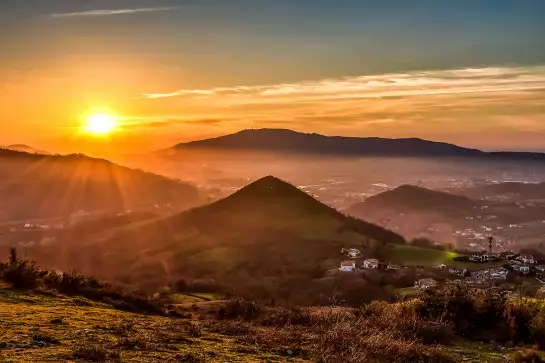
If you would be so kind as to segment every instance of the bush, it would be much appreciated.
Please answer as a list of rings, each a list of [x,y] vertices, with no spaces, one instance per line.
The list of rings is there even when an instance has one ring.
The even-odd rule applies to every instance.
[[[249,320],[256,319],[264,313],[265,309],[263,306],[255,302],[242,299],[237,299],[233,300],[230,300],[222,305],[217,312],[217,317],[221,319],[235,319],[240,318],[245,320]]]
[[[32,335],[32,339],[34,342],[52,345],[56,345],[61,344],[59,340],[55,337],[52,336],[48,334],[40,333],[36,333]]]
[[[339,362],[372,362],[381,363],[392,362],[452,363],[456,361],[448,355],[437,349],[421,345],[412,341],[396,338],[393,329],[387,330],[374,328],[370,322],[365,319],[360,319],[356,321],[346,320],[336,323],[322,334],[315,348],[314,357],[315,361],[322,363]]]
[[[293,325],[309,326],[313,324],[313,320],[311,315],[308,309],[298,307],[294,307],[284,308],[277,308],[268,312],[262,317],[260,321],[262,325],[267,326],[283,327]]]
[[[87,361],[96,362],[104,362],[110,359],[119,359],[120,355],[118,351],[112,351],[104,348],[100,346],[88,346],[82,345],[75,348],[72,353],[71,358],[76,359],[82,359]]]
[[[542,363],[544,362],[540,355],[534,350],[528,349],[524,349],[526,350],[520,350],[514,353],[512,358],[511,361],[513,363]]]
[[[540,350],[545,350],[545,311],[541,309],[532,319],[530,326],[531,333],[532,339],[537,345]]]
[[[15,288],[28,289],[36,288],[40,283],[40,279],[46,274],[38,268],[35,261],[25,260],[19,260],[17,254],[16,248],[10,248],[9,257],[9,262],[7,263],[0,264],[0,269],[1,277]]]

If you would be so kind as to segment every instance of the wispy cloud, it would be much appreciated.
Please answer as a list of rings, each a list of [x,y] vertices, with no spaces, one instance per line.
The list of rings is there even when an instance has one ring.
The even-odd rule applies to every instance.
[[[146,98],[186,97],[201,98],[219,97],[235,99],[251,97],[254,102],[267,101],[277,98],[291,98],[298,97],[305,100],[330,98],[376,98],[455,94],[522,91],[540,89],[545,89],[545,67],[534,67],[492,68],[465,69],[441,71],[416,72],[401,74],[391,74],[351,77],[294,83],[269,85],[225,87],[206,89],[187,89],[164,93],[150,93],[142,95]]]
[[[285,127],[303,131],[366,136],[405,137],[418,136],[470,145],[480,145],[484,143],[482,135],[486,135],[491,145],[498,140],[506,140],[505,145],[525,133],[532,132],[545,137],[545,103],[545,66],[497,67],[417,72],[349,77],[267,85],[220,87],[205,89],[183,89],[171,92],[143,94],[140,99],[141,105],[159,118],[162,111],[173,115],[183,115],[184,122],[168,122],[154,125],[182,128],[184,133],[210,129],[206,123],[190,122],[186,120],[221,120],[221,133],[253,127]]]
[[[157,7],[155,8],[137,8],[121,9],[99,10],[91,10],[78,12],[50,14],[49,16],[54,18],[77,17],[99,16],[122,15],[139,13],[150,12],[155,12],[175,10],[179,7]]]

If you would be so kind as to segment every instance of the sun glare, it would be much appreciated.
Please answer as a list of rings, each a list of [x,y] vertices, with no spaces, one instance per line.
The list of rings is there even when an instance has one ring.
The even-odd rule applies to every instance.
[[[116,119],[113,115],[107,114],[95,114],[88,117],[85,124],[84,129],[89,133],[97,135],[105,135],[110,133],[117,127],[117,123]]]

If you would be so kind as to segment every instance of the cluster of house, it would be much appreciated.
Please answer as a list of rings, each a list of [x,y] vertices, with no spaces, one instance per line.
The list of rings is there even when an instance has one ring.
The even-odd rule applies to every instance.
[[[356,261],[352,260],[348,260],[341,262],[341,267],[340,265],[339,271],[344,272],[353,272],[357,271]],[[365,259],[360,266],[361,268],[366,269],[376,269],[379,267],[379,263],[378,259]],[[391,264],[387,266],[390,269],[396,269],[398,268],[394,265]]]
[[[429,288],[437,286],[437,281],[432,278],[423,278],[425,279],[420,279],[416,281],[415,282],[414,287],[420,290],[425,290]]]
[[[41,223],[29,221],[27,221],[21,225],[19,225],[16,227],[12,227],[10,228],[10,232],[15,232],[20,230],[21,229],[25,230],[32,229],[42,229],[46,230],[53,229],[62,229],[65,227],[65,223],[60,222],[48,223]]]
[[[498,267],[496,268],[486,269],[477,271],[472,273],[471,276],[466,279],[466,283],[471,284],[478,284],[488,280],[505,280],[509,271],[502,267]]]
[[[55,241],[56,241],[56,237],[50,236],[45,236],[47,237],[43,237],[38,241],[32,240],[24,241],[20,241],[16,243],[17,247],[27,248],[32,247],[38,244],[43,246],[51,243]]]

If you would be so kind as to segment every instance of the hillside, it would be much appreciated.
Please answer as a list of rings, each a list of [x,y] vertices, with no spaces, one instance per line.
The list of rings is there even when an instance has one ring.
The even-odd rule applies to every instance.
[[[38,155],[4,149],[0,149],[0,220],[14,220],[34,218],[65,217],[81,210],[97,212],[114,212],[147,209],[156,205],[167,206],[175,210],[179,210],[200,204],[201,200],[197,189],[193,186],[153,174],[121,166],[102,159],[96,159],[81,155]]]
[[[463,215],[470,212],[481,204],[479,201],[472,200],[466,197],[440,191],[432,190],[417,186],[411,185],[404,185],[368,198],[363,202],[357,204],[349,209],[349,213],[356,215],[370,213],[378,213],[382,211],[390,211],[400,213],[437,213],[455,215]]]
[[[41,260],[65,268],[74,268],[116,279],[129,278],[134,281],[146,281],[154,285],[180,278],[208,278],[221,279],[237,275],[237,282],[246,277],[312,276],[324,274],[327,269],[337,267],[341,258],[340,249],[346,246],[364,246],[366,253],[372,254],[385,243],[404,243],[403,237],[375,225],[348,217],[323,204],[291,185],[273,177],[266,177],[255,182],[222,200],[166,218],[150,220],[118,228],[78,241],[66,241],[62,247],[58,247],[63,253],[53,253],[51,248],[39,251]]]
[[[522,200],[545,199],[545,183],[533,183],[511,182],[504,182],[502,183],[497,183],[466,188],[461,188],[455,192],[474,198],[485,199],[503,197],[508,199],[506,200]]]

